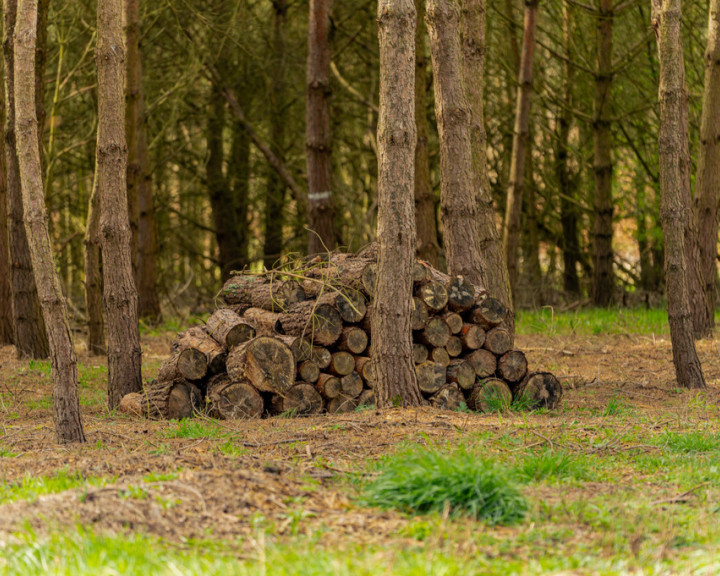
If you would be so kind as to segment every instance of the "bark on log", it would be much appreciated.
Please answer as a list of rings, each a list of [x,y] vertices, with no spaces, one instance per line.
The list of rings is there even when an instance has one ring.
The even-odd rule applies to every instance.
[[[512,401],[512,394],[508,385],[502,380],[495,378],[490,378],[477,383],[468,396],[468,407],[473,410],[486,413],[496,411],[501,411],[507,409]]]
[[[207,332],[216,341],[226,348],[231,349],[236,346],[252,339],[256,336],[255,328],[231,310],[226,308],[222,308],[215,311],[209,318],[206,325]]]
[[[445,321],[448,325],[453,335],[459,334],[463,328],[464,322],[461,315],[455,312],[449,311],[441,315]]]
[[[270,311],[277,312],[285,311],[294,304],[303,301],[306,297],[302,286],[294,280],[283,281],[276,279],[246,275],[241,275],[230,278],[225,284],[220,294],[226,304],[236,309],[259,308]]]
[[[424,328],[428,320],[429,315],[427,307],[422,299],[415,297],[413,299],[413,304],[411,314],[411,328],[416,331]]]
[[[446,287],[448,296],[448,308],[453,311],[458,312],[466,311],[473,307],[475,300],[475,287],[461,276],[455,276]]]
[[[499,376],[507,382],[519,382],[524,378],[527,373],[528,364],[524,353],[517,350],[513,350],[506,353],[498,359],[498,364],[497,371]]]
[[[227,374],[219,374],[209,379],[207,387],[208,409],[208,415],[212,417],[229,420],[258,418],[262,416],[264,408],[263,398],[253,386],[246,382],[233,382]]]
[[[298,365],[298,375],[299,379],[304,381],[310,384],[314,384],[318,379],[320,375],[320,369],[317,364],[317,363],[311,360],[306,360],[308,361],[303,362]]]
[[[354,398],[359,397],[363,390],[363,381],[360,375],[353,371],[349,374],[341,378],[341,386],[343,395]]]
[[[447,367],[450,363],[450,357],[448,353],[445,348],[435,348],[429,353],[430,360],[445,367]]]
[[[229,354],[227,360],[227,372],[234,382],[249,382],[259,390],[263,392],[284,393],[294,385],[296,372],[296,363],[292,352],[288,346],[276,338],[260,336],[235,348]]]
[[[280,314],[260,308],[251,308],[243,309],[242,307],[232,306],[231,310],[240,315],[255,328],[257,335],[269,336],[277,334],[282,334],[280,326]]]
[[[129,393],[123,397],[117,409],[118,412],[130,415],[135,417],[144,415],[143,406],[143,395],[139,393]]]
[[[358,399],[342,395],[332,398],[327,404],[326,407],[327,412],[333,414],[351,413],[358,407]]]
[[[459,335],[461,342],[465,349],[470,350],[476,350],[482,348],[486,340],[486,334],[483,328],[475,324],[466,324],[463,325]]]
[[[338,288],[343,287],[352,290],[358,290],[368,296],[373,296],[377,270],[376,257],[368,257],[347,255],[347,258],[339,259],[332,256],[327,264],[309,269],[306,273],[308,279],[303,282],[303,288],[308,296],[315,297],[321,292],[327,289],[327,283]]]
[[[276,415],[284,413],[299,415],[312,415],[321,413],[323,408],[323,398],[311,384],[301,383],[292,387],[283,395],[277,394],[272,397],[270,405],[270,410],[272,414]]]
[[[487,332],[485,341],[484,348],[499,356],[504,354],[512,348],[512,336],[507,330],[501,327],[496,327]]]
[[[477,377],[482,378],[486,378],[495,374],[497,367],[497,360],[495,355],[491,352],[487,350],[481,349],[473,352],[465,357],[465,361],[469,362],[475,371]]]
[[[143,390],[143,398],[142,403],[143,413],[150,419],[168,420],[173,419],[177,420],[192,417],[195,411],[201,409],[202,396],[200,390],[192,383],[180,378],[176,378],[168,381],[155,380]]]
[[[488,297],[478,303],[470,312],[469,318],[472,323],[480,325],[487,330],[499,325],[507,318],[508,312],[507,308],[498,300],[494,298]]]
[[[355,360],[353,356],[347,352],[341,351],[332,354],[331,362],[329,367],[329,371],[336,376],[345,376],[354,371],[355,365]]]
[[[324,397],[328,399],[333,399],[340,395],[342,391],[342,384],[340,379],[332,375],[322,373],[315,384],[315,386],[318,392]]]
[[[444,308],[448,303],[448,295],[447,290],[443,284],[431,280],[418,287],[416,291],[416,296],[424,302],[430,311],[434,312],[438,312]]]
[[[194,381],[202,380],[208,373],[212,374],[223,372],[225,365],[225,353],[221,345],[208,335],[203,327],[195,326],[179,334],[171,349],[171,355],[162,364],[158,373],[158,380],[170,382],[178,378]]]
[[[429,353],[427,348],[424,344],[415,343],[413,346],[413,358],[415,364],[420,364],[428,360]]]
[[[466,402],[463,394],[455,383],[443,386],[437,393],[433,394],[430,398],[431,405],[437,409],[455,411],[459,409],[461,405]]]
[[[339,349],[350,353],[356,355],[362,354],[367,348],[369,340],[367,333],[359,327],[353,326],[344,328],[338,344]]]
[[[528,409],[542,408],[553,409],[558,408],[562,399],[563,391],[561,384],[553,374],[546,372],[533,372],[527,376],[515,391],[515,398],[520,400],[528,402]]]
[[[439,317],[431,317],[428,321],[424,329],[419,336],[419,341],[431,348],[444,347],[447,343],[451,335],[450,329],[443,319]]]
[[[448,382],[457,384],[462,390],[470,390],[474,387],[476,380],[476,374],[472,364],[465,360],[458,359],[456,360],[452,360],[447,368],[446,379]]]
[[[369,388],[374,388],[376,378],[370,358],[366,357],[357,357],[355,360],[355,370],[362,378]]]
[[[446,345],[445,348],[448,354],[452,359],[461,355],[463,350],[463,345],[461,339],[456,336],[451,336]]]
[[[302,336],[311,341],[314,345],[327,346],[333,345],[341,335],[343,327],[341,316],[335,308],[327,304],[318,304],[314,301],[306,301],[293,305],[286,314],[279,315],[279,322],[280,332],[287,335]]]
[[[446,382],[446,368],[432,361],[428,361],[416,366],[415,368],[420,391],[426,394],[434,394],[444,386]]]

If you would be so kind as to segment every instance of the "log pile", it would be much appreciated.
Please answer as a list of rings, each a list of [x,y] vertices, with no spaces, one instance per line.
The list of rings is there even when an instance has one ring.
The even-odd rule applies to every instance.
[[[224,305],[209,318],[205,326],[195,326],[179,334],[155,381],[150,383],[142,394],[124,398],[126,410],[153,418],[183,418],[197,410],[218,418],[254,418],[262,415],[340,413],[375,404],[375,379],[369,353],[371,334],[371,309],[376,271],[376,250],[373,246],[356,255],[332,254],[326,260],[314,259],[297,270],[261,275],[242,274],[229,279],[221,293]],[[430,405],[455,411],[463,406],[482,412],[498,411],[518,398],[524,407],[558,407],[562,394],[561,385],[551,373],[529,372],[526,358],[522,351],[512,349],[512,338],[505,325],[508,312],[503,304],[459,277],[449,277],[423,262],[416,262],[413,272],[414,292],[412,317],[413,355],[419,388]]]

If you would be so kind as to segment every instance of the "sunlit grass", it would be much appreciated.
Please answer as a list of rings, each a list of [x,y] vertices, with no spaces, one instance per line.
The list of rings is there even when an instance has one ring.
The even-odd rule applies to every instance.
[[[517,331],[521,334],[544,334],[548,335],[563,334],[665,334],[669,333],[666,309],[626,308],[585,308],[569,312],[563,312],[550,307],[545,307],[538,310],[518,310],[517,315]]]
[[[17,500],[34,501],[44,495],[57,493],[72,489],[84,488],[100,486],[113,482],[115,478],[91,477],[85,477],[79,473],[71,473],[66,470],[61,470],[54,474],[47,476],[33,476],[28,474],[20,480],[15,482],[6,482],[0,483],[0,504]]]

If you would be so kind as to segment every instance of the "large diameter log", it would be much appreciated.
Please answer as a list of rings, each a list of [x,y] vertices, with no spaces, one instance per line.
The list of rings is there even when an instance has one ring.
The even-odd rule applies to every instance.
[[[355,398],[355,397],[359,397],[363,390],[363,381],[360,375],[353,371],[349,374],[341,378],[341,386],[343,395]]]
[[[328,304],[319,304],[315,301],[303,301],[291,307],[287,313],[279,315],[279,331],[284,334],[303,337],[311,341],[313,345],[326,346],[334,344],[340,337],[343,327],[342,319],[336,308]]]
[[[451,279],[447,286],[448,302],[447,304],[449,309],[456,312],[462,312],[471,309],[475,302],[475,287],[461,276],[458,276]]]
[[[428,349],[424,344],[415,343],[413,346],[413,359],[415,364],[420,364],[428,360],[429,354]]]
[[[374,391],[370,389],[365,389],[358,398],[358,406],[372,407],[373,409],[376,405],[376,400]]]
[[[462,316],[456,312],[448,311],[441,316],[445,321],[448,325],[453,335],[456,335],[460,333],[463,327],[464,323]]]
[[[211,417],[229,420],[260,418],[263,414],[264,404],[262,397],[256,389],[246,382],[233,382],[227,374],[219,374],[210,379],[207,387],[208,413]]]
[[[284,311],[289,307],[305,299],[305,294],[301,285],[294,280],[282,281],[275,278],[271,278],[248,275],[239,275],[231,278],[226,282],[221,292],[221,296],[227,305],[233,306],[237,310],[248,308],[259,308],[275,312]]]
[[[226,348],[230,349],[255,337],[255,328],[231,310],[227,308],[222,308],[215,311],[208,320],[206,326],[206,330],[211,337]]]
[[[356,355],[362,354],[367,348],[369,339],[367,333],[359,327],[354,326],[344,327],[338,345],[339,349],[350,353]]]
[[[524,353],[517,350],[512,350],[499,357],[497,371],[499,376],[507,382],[518,382],[522,380],[527,373],[528,364]]]
[[[143,391],[142,408],[145,415],[151,419],[169,420],[174,419],[178,420],[191,417],[202,408],[202,396],[199,388],[192,383],[181,378],[177,378],[167,381],[155,380],[146,386]]]
[[[448,382],[457,384],[462,390],[470,390],[474,387],[476,380],[476,373],[471,363],[465,360],[458,359],[460,360],[452,360],[447,368],[447,374],[446,378]]]
[[[419,387],[420,391],[426,394],[433,394],[445,385],[446,381],[446,367],[431,361],[427,361],[415,367]]]
[[[486,339],[486,334],[483,328],[474,324],[464,324],[461,329],[459,337],[463,346],[466,350],[475,350],[483,347]]]
[[[117,411],[132,416],[144,416],[143,404],[144,398],[143,394],[137,393],[129,393],[124,396],[118,406]]]
[[[485,349],[499,356],[504,354],[512,348],[512,338],[509,332],[505,329],[501,327],[497,327],[487,331],[484,346]]]
[[[482,326],[486,329],[492,328],[502,323],[508,315],[508,309],[498,300],[492,297],[488,297],[478,302],[468,315],[471,322]]]
[[[306,360],[308,361],[303,362],[298,365],[298,378],[308,383],[313,384],[317,381],[320,375],[320,369],[317,364],[317,363],[311,360]]]
[[[195,326],[178,335],[177,341],[173,342],[171,355],[163,362],[158,373],[158,380],[170,382],[177,378],[181,378],[192,381],[200,381],[208,374],[218,373],[224,369],[225,355],[223,347],[206,333],[204,328]]]
[[[308,384],[300,383],[289,389],[284,395],[276,394],[271,399],[270,406],[270,410],[272,414],[312,415],[321,413],[323,408],[323,401],[322,397],[314,387]]]
[[[444,386],[437,392],[430,397],[431,405],[438,409],[456,411],[466,402],[463,394],[456,384],[452,383]]]
[[[463,351],[463,345],[461,339],[456,336],[451,336],[446,345],[445,348],[448,354],[452,359],[461,355]]]
[[[288,346],[277,338],[261,336],[234,348],[228,355],[227,364],[227,372],[234,382],[249,382],[260,391],[282,394],[294,385],[296,372],[296,363],[292,352]]]
[[[521,405],[527,403],[528,409],[544,408],[553,409],[559,407],[563,393],[562,385],[553,374],[546,372],[533,372],[527,376],[515,391],[515,396]]]
[[[372,363],[368,357],[355,357],[355,371],[361,376],[363,380],[369,388],[374,388],[375,382],[376,381],[375,372]]]
[[[477,383],[468,396],[468,407],[473,410],[486,413],[506,410],[512,401],[512,394],[508,385],[502,380],[494,378],[490,378]]]
[[[414,297],[411,312],[411,329],[415,331],[422,330],[426,325],[429,316],[427,307],[421,298]]]
[[[420,342],[432,348],[444,347],[451,336],[450,329],[443,319],[439,317],[433,317],[428,320],[424,329],[419,335]]]
[[[332,354],[329,370],[331,373],[337,376],[346,376],[355,370],[355,359],[349,352],[340,351]]]
[[[324,397],[328,399],[334,399],[342,393],[342,383],[340,379],[332,375],[321,373],[315,385],[318,392]]]
[[[442,366],[447,367],[450,363],[450,356],[445,348],[435,348],[431,350],[429,356],[432,361]]]
[[[328,401],[326,405],[326,409],[328,413],[333,414],[349,413],[354,411],[358,405],[358,399],[343,395],[340,395]]]
[[[466,356],[465,359],[473,368],[478,378],[485,378],[494,375],[497,369],[497,358],[491,351],[480,349],[482,350],[477,350]]]
[[[444,285],[434,281],[428,281],[417,288],[416,292],[416,296],[422,300],[430,311],[434,312],[438,312],[444,308],[448,303],[448,294]]]

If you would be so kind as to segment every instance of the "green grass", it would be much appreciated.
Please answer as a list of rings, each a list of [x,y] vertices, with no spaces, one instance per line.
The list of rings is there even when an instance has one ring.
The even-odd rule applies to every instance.
[[[574,454],[559,450],[545,449],[545,450],[527,455],[518,462],[517,467],[518,474],[523,478],[529,481],[539,481],[551,479],[561,481],[571,479],[583,481],[592,478],[591,469],[586,457],[581,454]]]
[[[55,475],[35,477],[28,475],[17,482],[0,484],[0,504],[15,501],[34,501],[44,495],[57,493],[72,489],[86,489],[90,487],[102,486],[115,480],[114,478],[90,477],[84,477],[78,473],[71,473],[66,470],[60,470]]]
[[[379,477],[365,487],[364,500],[367,504],[384,508],[393,508],[408,513],[448,512],[454,516],[465,516],[486,521],[490,524],[514,524],[524,519],[529,505],[518,488],[510,470],[464,447],[451,451],[447,449],[416,447],[385,459],[381,465]]]
[[[191,439],[214,438],[221,438],[227,436],[227,431],[223,429],[211,421],[194,419],[188,419],[179,421],[170,421],[169,426],[161,435],[165,438],[186,438]]]
[[[669,452],[686,453],[693,453],[714,452],[720,450],[720,435],[713,433],[702,431],[696,431],[684,433],[668,431],[654,439],[656,444],[665,447]]]
[[[665,334],[669,333],[667,314],[666,309],[622,308],[601,309],[595,308],[582,309],[570,312],[561,312],[549,307],[536,310],[520,310],[517,314],[517,333],[522,334],[543,334],[547,335],[568,334]]]

